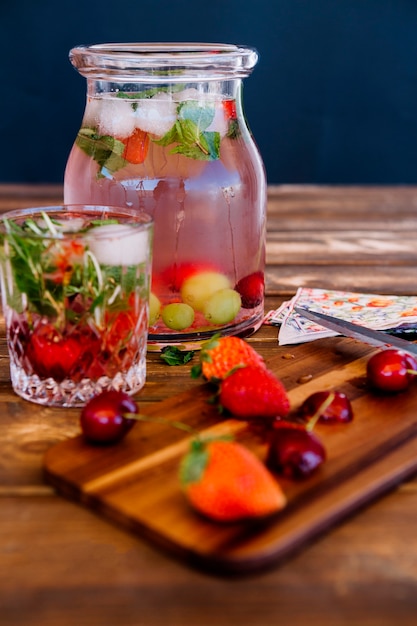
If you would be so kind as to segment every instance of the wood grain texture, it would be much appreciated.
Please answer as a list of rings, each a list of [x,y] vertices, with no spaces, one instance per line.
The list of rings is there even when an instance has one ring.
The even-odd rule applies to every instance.
[[[0,623],[16,626],[115,626],[214,626],[274,626],[285,622],[301,626],[375,626],[414,626],[417,612],[417,482],[415,475],[372,503],[308,542],[298,554],[263,572],[241,578],[210,576],[171,557],[145,539],[58,495],[43,481],[42,460],[48,449],[79,434],[78,411],[44,409],[18,399],[11,390],[3,323],[0,319]],[[268,250],[274,240],[274,258],[268,253],[266,309],[275,308],[301,285],[390,293],[416,294],[416,266],[413,258],[405,259],[401,246],[404,235],[409,241],[416,233],[417,207],[417,188],[325,187],[283,186],[269,189],[268,218]],[[299,346],[277,347],[277,328],[263,326],[249,341],[281,373],[288,388],[304,395],[305,389],[298,379],[313,374],[318,366],[323,376],[334,368],[341,350],[347,360],[360,359],[362,347],[336,338]],[[187,366],[169,368],[154,354],[148,356],[148,380],[138,399],[143,410],[195,386]],[[0,210],[62,202],[62,191],[60,187],[0,185]],[[348,245],[344,254],[333,249],[329,231],[353,244],[349,230],[375,241],[398,240],[398,252],[392,247],[388,253],[368,254],[360,264]],[[286,261],[280,252],[278,241],[286,245]],[[326,365],[320,365],[322,350],[327,353]]]
[[[286,383],[294,412],[310,394],[323,389],[344,390],[351,399],[355,416],[353,423],[341,426],[318,425],[315,430],[327,449],[327,461],[310,480],[297,482],[279,479],[288,499],[287,508],[269,521],[220,526],[193,514],[182,495],[178,479],[178,466],[193,437],[162,423],[137,424],[120,446],[103,448],[88,446],[80,436],[49,449],[44,460],[46,479],[61,492],[176,553],[187,562],[223,572],[244,573],[276,563],[356,509],[410,475],[417,470],[417,390],[395,397],[379,396],[369,392],[363,380],[370,349],[345,339],[340,341],[337,352],[327,349],[320,352],[318,363],[311,364],[313,378],[303,386]],[[267,447],[264,439],[245,422],[220,417],[216,406],[208,402],[213,392],[211,385],[199,385],[192,389],[142,411],[147,416],[186,423],[205,437],[230,434],[265,460]],[[286,371],[281,359],[269,360],[269,367],[284,379]],[[350,360],[350,354],[359,347],[362,357]]]
[[[407,294],[414,292],[409,280],[417,264],[417,249],[415,244],[417,229],[417,198],[416,189],[407,187],[393,188],[293,187],[270,187],[268,209],[267,272],[268,285],[271,292],[291,295],[300,286],[370,292]]]

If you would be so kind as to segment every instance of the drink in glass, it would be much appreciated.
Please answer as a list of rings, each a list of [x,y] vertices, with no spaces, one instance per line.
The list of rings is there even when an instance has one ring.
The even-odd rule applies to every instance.
[[[94,395],[105,389],[115,389],[134,394],[144,385],[146,373],[146,348],[148,324],[153,223],[150,217],[142,213],[103,206],[67,205],[65,206],[24,209],[4,213],[0,224],[2,300],[6,325],[12,385],[16,393],[25,399],[51,406],[82,406]]]

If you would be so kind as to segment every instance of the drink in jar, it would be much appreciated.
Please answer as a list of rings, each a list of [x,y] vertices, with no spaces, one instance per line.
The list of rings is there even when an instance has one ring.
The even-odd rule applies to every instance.
[[[265,234],[265,182],[262,161],[244,121],[239,86],[230,81],[227,89],[212,83],[141,85],[118,85],[98,91],[96,83],[89,90],[84,118],[68,161],[65,178],[65,202],[104,203],[127,207],[150,214],[154,221],[154,245],[149,336],[149,344],[158,347],[171,343],[197,344],[215,333],[248,335],[259,327],[263,319]]]

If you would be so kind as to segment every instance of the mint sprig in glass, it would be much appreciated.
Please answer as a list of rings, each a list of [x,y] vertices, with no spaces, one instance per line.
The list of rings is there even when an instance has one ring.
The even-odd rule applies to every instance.
[[[109,388],[135,393],[144,385],[146,373],[146,355],[153,225],[150,216],[122,209],[79,205],[30,209],[5,213],[0,227],[2,296],[10,358],[11,379],[14,390],[25,399],[52,406],[82,406],[94,394]]]

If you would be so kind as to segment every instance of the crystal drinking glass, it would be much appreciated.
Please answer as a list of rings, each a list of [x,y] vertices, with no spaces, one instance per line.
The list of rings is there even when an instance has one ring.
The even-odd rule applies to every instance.
[[[145,383],[153,223],[147,214],[106,206],[66,205],[11,211],[3,214],[0,224],[0,260],[2,300],[6,326],[12,384],[15,392],[23,398],[43,405],[71,407],[83,405],[94,395],[105,389],[118,389],[134,395]]]

